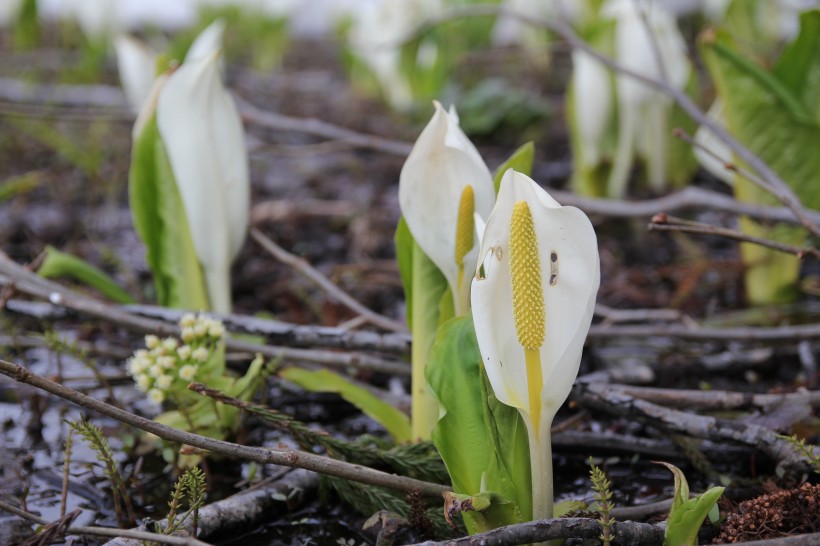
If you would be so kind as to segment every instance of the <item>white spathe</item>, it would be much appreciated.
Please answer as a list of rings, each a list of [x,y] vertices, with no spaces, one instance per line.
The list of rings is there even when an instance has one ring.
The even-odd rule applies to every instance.
[[[435,113],[416,141],[401,171],[399,185],[399,201],[402,213],[417,244],[442,272],[453,292],[456,314],[463,314],[469,306],[470,276],[477,262],[478,250],[477,242],[464,258],[462,283],[458,280],[459,269],[455,260],[456,234],[460,200],[466,186],[471,185],[474,191],[474,213],[483,218],[488,217],[495,201],[495,194],[492,176],[475,147],[460,128],[456,111],[453,107],[448,114],[439,102],[434,101]],[[461,292],[457,289],[461,283]]]
[[[226,24],[224,20],[220,19],[215,19],[209,26],[202,30],[192,43],[187,52],[184,62],[189,62],[198,60],[212,56],[215,52],[222,49],[223,37]],[[222,59],[218,60],[221,64]]]
[[[140,112],[144,103],[151,91],[156,76],[156,53],[145,43],[131,36],[123,34],[116,37],[114,42],[120,81],[132,111],[136,113]]]
[[[249,171],[242,124],[234,102],[222,83],[218,68],[218,56],[216,52],[207,57],[187,62],[168,77],[158,96],[156,115],[159,132],[166,149],[186,213],[194,245],[205,276],[211,307],[216,312],[230,312],[230,266],[243,244],[248,226],[250,197]]]
[[[601,148],[609,125],[612,113],[613,93],[613,86],[609,70],[599,61],[584,51],[575,48],[572,52],[573,72],[572,91],[574,95],[573,108],[572,114],[575,120],[581,146],[580,154],[583,165],[596,166],[601,160],[602,152]]]
[[[616,20],[615,41],[615,57],[624,67],[647,77],[665,81],[672,87],[683,89],[687,83],[691,69],[684,40],[677,27],[674,17],[656,4],[639,2],[635,0],[608,0],[601,9],[601,15]],[[662,189],[665,183],[667,155],[667,143],[671,136],[668,120],[673,104],[670,97],[627,75],[619,73],[616,77],[619,121],[618,146],[608,186],[611,197],[620,197],[624,195],[635,151],[646,161],[649,185],[655,189]]]
[[[519,410],[527,430],[531,465],[533,519],[553,518],[553,480],[550,427],[557,410],[567,397],[578,373],[583,346],[590,326],[600,279],[600,267],[595,233],[587,216],[575,207],[563,207],[526,175],[509,170],[503,176],[497,201],[485,228],[480,251],[480,264],[472,284],[472,307],[474,324],[483,364],[495,395],[502,402]],[[511,265],[511,223],[514,209],[529,213],[525,218],[531,219],[528,229],[518,232],[517,248],[526,259],[517,261],[519,269],[513,272]],[[514,313],[513,274],[523,276],[516,280],[523,291],[516,296],[521,326]],[[518,214],[517,227],[522,226],[522,216]],[[525,349],[522,342],[534,345]],[[533,236],[521,239],[523,233]],[[519,325],[524,333],[519,337]]]
[[[596,234],[587,216],[576,207],[562,206],[528,176],[510,169],[503,176],[496,204],[486,224],[479,257],[479,268],[472,283],[472,309],[477,338],[485,369],[496,396],[501,402],[517,408],[526,416],[531,415],[528,380],[524,350],[518,339],[513,309],[510,258],[510,222],[514,205],[523,200],[529,205],[534,223],[540,261],[545,313],[545,336],[540,352],[543,383],[540,387],[542,406],[541,423],[532,423],[547,434],[555,413],[567,397],[578,373],[583,346],[591,323],[600,279],[600,268]]]

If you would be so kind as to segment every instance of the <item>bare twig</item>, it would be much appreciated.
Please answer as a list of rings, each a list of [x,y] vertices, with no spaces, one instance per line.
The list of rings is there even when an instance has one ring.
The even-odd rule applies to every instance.
[[[250,488],[222,500],[206,505],[200,509],[199,527],[200,537],[226,536],[233,531],[242,534],[268,520],[285,505],[290,511],[298,507],[310,491],[315,491],[318,486],[318,479],[316,474],[308,471],[287,469],[286,475],[269,483]],[[143,546],[140,541],[118,538],[108,542],[105,546]],[[187,520],[183,527],[189,530],[193,527]]]
[[[190,537],[171,536],[141,531],[92,526],[70,526],[64,530],[65,534],[87,535],[92,536],[124,537],[142,541],[148,541],[165,544],[185,546],[210,546],[209,544],[200,540]],[[40,525],[48,525],[48,521],[0,500],[0,509]]]
[[[507,526],[462,538],[439,542],[427,541],[413,546],[510,546],[540,542],[556,539],[576,538],[581,539],[597,539],[601,533],[600,523],[596,519],[578,518],[561,518],[557,519],[540,520]],[[649,546],[663,544],[664,530],[661,525],[633,522],[615,522],[612,527],[616,544],[638,544]]]
[[[744,216],[764,221],[775,221],[787,223],[798,223],[791,211],[783,207],[773,207],[740,202],[730,196],[696,187],[690,186],[676,192],[658,198],[638,201],[584,197],[571,192],[550,189],[550,195],[563,205],[571,205],[583,209],[587,214],[615,218],[650,217],[659,211],[670,212],[695,208],[713,210]],[[807,215],[815,222],[820,222],[820,213],[813,211],[807,211]]]
[[[188,445],[229,457],[250,460],[266,464],[275,464],[296,468],[301,468],[341,478],[383,487],[408,493],[417,490],[428,496],[439,497],[448,487],[402,476],[393,475],[373,469],[336,460],[310,453],[287,449],[272,449],[240,445],[187,432],[152,421],[115,407],[48,380],[31,372],[23,367],[0,359],[0,373],[20,382],[25,383],[155,435],[169,441]]]
[[[305,260],[285,250],[256,228],[251,228],[250,234],[253,239],[278,260],[295,269],[317,285],[331,296],[354,312],[365,318],[374,325],[389,331],[400,332],[406,332],[407,328],[401,323],[370,310],[344,291],[331,282],[327,277],[313,267]]]
[[[600,384],[601,388],[620,392],[626,395],[653,403],[675,408],[685,408],[691,410],[726,410],[746,408],[752,408],[764,411],[770,411],[783,404],[803,404],[815,407],[820,407],[820,391],[807,391],[784,394],[756,394],[743,392],[711,390],[707,391],[680,389],[668,389],[615,384]]]
[[[239,105],[241,115],[247,123],[270,129],[299,132],[333,140],[340,140],[357,147],[370,149],[403,157],[407,156],[412,148],[411,144],[373,135],[369,135],[357,132],[316,119],[310,118],[296,118],[262,110],[257,108],[246,101],[235,96]]]
[[[809,256],[815,259],[820,259],[820,251],[811,247],[800,247],[783,243],[760,237],[749,235],[741,231],[683,219],[670,216],[664,213],[660,213],[653,216],[647,227],[648,231],[667,231],[716,236],[738,241],[756,244],[782,252],[795,255],[800,259]]]
[[[616,390],[607,389],[604,384],[579,384],[573,392],[573,397],[583,405],[618,415],[636,418],[662,428],[685,433],[697,437],[718,440],[730,440],[754,447],[774,459],[783,471],[794,476],[798,476],[809,471],[806,461],[795,452],[788,443],[767,427],[694,414],[666,408],[653,403],[638,399]]]

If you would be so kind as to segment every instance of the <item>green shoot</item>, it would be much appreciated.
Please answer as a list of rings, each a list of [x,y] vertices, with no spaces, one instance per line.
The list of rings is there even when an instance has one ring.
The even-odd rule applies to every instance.
[[[603,470],[594,464],[591,456],[588,461],[590,468],[590,479],[592,483],[592,487],[595,493],[594,497],[597,503],[597,511],[600,515],[599,522],[602,528],[602,532],[599,537],[604,546],[610,546],[613,537],[612,528],[615,519],[611,515],[612,503],[611,501],[613,494],[610,488],[611,484]]]

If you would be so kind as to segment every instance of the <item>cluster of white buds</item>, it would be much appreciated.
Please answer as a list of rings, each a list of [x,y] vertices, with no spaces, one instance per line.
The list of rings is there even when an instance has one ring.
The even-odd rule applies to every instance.
[[[206,362],[224,337],[225,329],[221,321],[200,315],[186,314],[178,321],[181,328],[181,342],[173,337],[160,338],[154,335],[145,335],[145,349],[138,349],[128,363],[128,372],[134,380],[139,390],[147,394],[148,398],[156,404],[161,404],[175,392],[186,392],[188,384],[192,381],[204,378],[198,377],[202,364]]]

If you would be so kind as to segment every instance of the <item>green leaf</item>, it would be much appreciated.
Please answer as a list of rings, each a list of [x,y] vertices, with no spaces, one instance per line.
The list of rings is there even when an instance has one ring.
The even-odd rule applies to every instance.
[[[664,545],[669,546],[693,546],[697,544],[698,532],[705,518],[710,512],[724,491],[724,487],[714,487],[699,496],[690,499],[688,484],[683,472],[673,465],[666,463],[660,463],[667,467],[673,474],[675,479],[675,490],[672,504],[666,526]]]
[[[511,168],[528,176],[531,176],[534,157],[534,145],[531,141],[524,144],[514,151],[509,158],[496,169],[493,176],[493,180],[496,193],[498,193],[500,185],[501,179],[506,171]]]
[[[820,87],[820,11],[816,10],[802,13],[800,17],[801,31],[797,38],[782,55],[774,68],[774,73],[777,79],[785,85],[801,102],[815,122],[820,123],[820,96],[817,92]]]
[[[29,192],[38,187],[44,180],[43,171],[32,171],[18,175],[9,177],[0,182],[0,203],[10,199],[17,195]]]
[[[394,236],[394,240],[396,249],[396,256],[400,277],[404,291],[406,306],[406,320],[407,324],[412,324],[412,312],[413,308],[412,289],[413,250],[415,241],[403,216],[400,216]]]
[[[442,415],[433,431],[433,439],[450,474],[454,490],[458,493],[473,495],[485,491],[493,491],[512,503],[510,507],[493,515],[491,520],[495,526],[509,524],[530,519],[532,511],[530,468],[527,433],[520,415],[516,409],[500,403],[493,394],[483,368],[471,315],[453,318],[440,327],[427,369],[427,379],[443,410]],[[474,521],[473,516],[465,515],[465,521],[471,531],[477,531],[486,521]]]
[[[513,522],[518,521],[518,511],[514,504],[497,493],[490,491],[484,491],[478,494],[470,495],[447,492],[444,493],[446,513],[445,517],[452,525],[452,516],[456,514],[461,513],[471,534],[486,532]]]
[[[340,394],[345,400],[360,409],[367,415],[382,425],[393,437],[396,442],[401,443],[407,442],[411,440],[410,423],[408,417],[398,409],[384,402],[367,390],[352,383],[347,379],[331,371],[322,369],[316,371],[292,367],[280,370],[279,375],[283,378],[294,383],[311,392],[332,392]]]
[[[51,246],[47,246],[45,259],[37,272],[41,277],[48,278],[69,277],[95,289],[111,300],[121,304],[127,304],[134,303],[134,299],[126,292],[106,273],[87,262],[73,255],[62,252]]]
[[[129,198],[135,228],[146,247],[146,260],[153,274],[159,305],[191,309],[208,309],[209,305],[203,276],[193,244],[185,211],[165,149],[158,131],[155,118],[146,125],[133,144],[132,160],[129,176]]]
[[[703,44],[703,57],[726,107],[724,111],[729,131],[788,183],[807,207],[815,209],[820,207],[820,154],[816,154],[816,143],[820,141],[820,128],[808,106],[800,98],[813,91],[792,89],[800,80],[790,77],[781,81],[781,73],[798,66],[806,68],[805,56],[800,50],[807,39],[803,33],[813,30],[814,18],[803,18],[804,24],[809,23],[798,39],[799,49],[789,49],[776,73],[767,72],[735,51],[724,34]],[[799,262],[796,257],[776,254],[771,250],[742,245],[743,256],[748,268],[747,279],[747,292],[751,302],[757,304],[780,302],[794,298]],[[745,231],[790,244],[802,244],[805,236],[801,228],[779,226],[774,230],[745,218],[740,225]],[[777,204],[776,198],[742,177],[736,177],[735,196],[742,201],[760,204]]]
[[[489,439],[485,423],[485,400],[482,395],[481,382],[481,360],[471,316],[453,318],[439,328],[426,371],[427,380],[442,409],[442,415],[433,430],[432,438],[448,470],[455,492],[470,495],[480,493],[482,476],[489,463]]]

